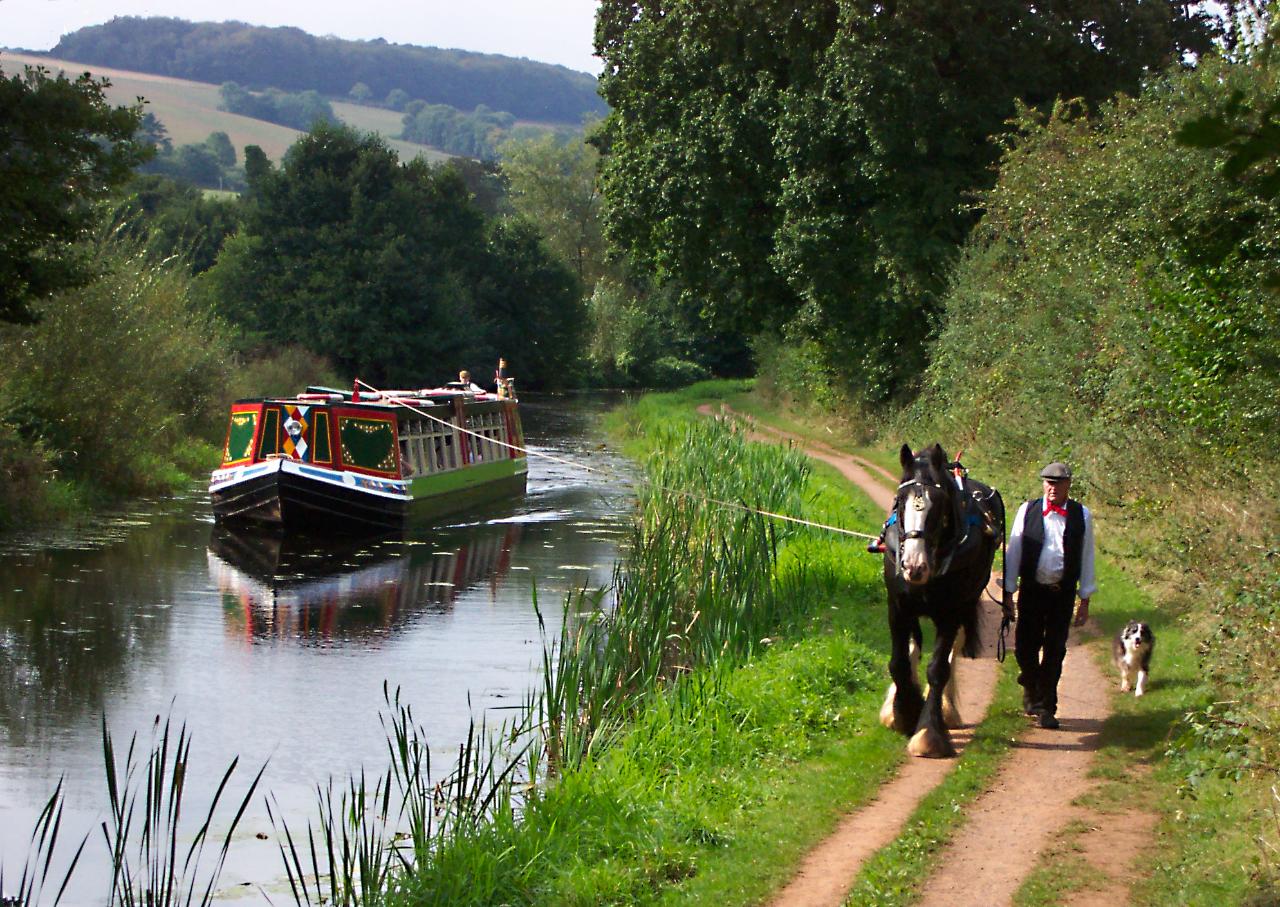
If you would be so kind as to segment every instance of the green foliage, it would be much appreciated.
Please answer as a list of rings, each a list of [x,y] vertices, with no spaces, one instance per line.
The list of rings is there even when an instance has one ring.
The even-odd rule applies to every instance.
[[[468,198],[466,188],[455,171],[415,161],[403,166],[382,139],[338,127],[320,126],[293,146],[279,170],[254,167],[240,231],[226,243],[217,265],[205,275],[202,289],[228,319],[245,330],[254,348],[300,345],[330,358],[338,369],[380,385],[424,386],[441,380],[458,365],[492,361],[505,354],[523,386],[566,383],[578,353],[579,291],[571,274],[552,260],[531,232],[520,228],[490,227]]]
[[[427,104],[405,112],[401,139],[427,145],[452,154],[488,160],[496,158],[498,148],[505,140],[515,121],[514,115],[503,111],[493,111],[482,105],[467,113],[447,105]]]
[[[1088,450],[1096,460],[1088,465],[1107,495],[1120,496],[1141,460],[1146,484],[1157,475],[1181,484],[1189,462],[1203,462],[1205,455],[1229,455],[1226,470],[1246,468],[1254,438],[1280,427],[1280,373],[1275,355],[1280,323],[1266,279],[1277,248],[1277,212],[1219,174],[1213,158],[1175,142],[1176,123],[1234,90],[1240,80],[1272,80],[1266,72],[1205,61],[1198,71],[1154,84],[1139,101],[1112,104],[1095,124],[1063,105],[1043,125],[1024,118],[1025,136],[1007,153],[998,185],[985,200],[986,217],[958,272],[921,398],[910,414],[960,447],[979,437],[992,456],[1029,465],[1054,454]]]
[[[161,259],[176,255],[188,262],[192,273],[200,273],[212,267],[226,239],[239,226],[240,208],[232,201],[206,198],[200,190],[159,175],[143,175],[135,178],[126,188],[127,194],[117,208],[115,219],[123,223],[126,232],[144,241],[149,251]]]
[[[597,142],[605,155],[602,177],[607,206],[606,233],[643,273],[696,298],[717,324],[754,333],[791,324],[795,334],[819,342],[829,364],[873,402],[906,395],[924,362],[924,345],[957,253],[976,217],[971,193],[988,185],[999,150],[990,137],[1005,133],[1016,100],[1045,108],[1059,95],[1097,100],[1137,87],[1143,75],[1189,52],[1208,49],[1208,15],[1170,4],[1119,2],[1089,9],[1003,2],[861,4],[832,0],[797,9],[794,4],[638,3],[607,0],[597,16],[596,49],[606,62],[600,92],[613,109]]]
[[[139,168],[141,174],[164,176],[177,181],[206,188],[227,189],[239,189],[244,187],[244,175],[236,166],[236,151],[227,134],[219,131],[210,134],[204,142],[173,147],[171,143],[157,151],[154,157]]]
[[[384,106],[390,109],[398,111],[402,111],[411,99],[408,93],[399,88],[393,88],[387,95],[384,101]]]
[[[363,82],[356,82],[348,92],[348,96],[357,103],[365,104],[373,97],[373,93],[369,86]]]
[[[501,171],[509,186],[511,202],[517,212],[539,228],[557,257],[575,270],[584,287],[594,286],[605,272],[605,249],[601,227],[601,200],[597,184],[598,151],[585,142],[562,143],[550,134],[535,140],[509,142],[502,147]]]
[[[63,476],[89,481],[111,492],[128,493],[167,490],[174,475],[165,465],[181,458],[179,450],[204,443],[218,432],[225,416],[226,334],[210,313],[193,304],[188,294],[189,278],[181,264],[153,262],[137,245],[100,238],[93,249],[93,264],[101,276],[83,288],[62,292],[40,306],[41,321],[32,327],[10,327],[0,337],[5,355],[0,377],[0,419],[6,436],[20,438],[34,456],[43,451],[50,468]]]
[[[486,276],[475,284],[477,300],[484,323],[484,338],[476,354],[482,361],[496,362],[499,356],[506,356],[514,376],[528,386],[560,388],[577,383],[585,323],[585,308],[581,300],[581,286],[573,273],[546,249],[540,233],[528,223],[497,221],[490,229],[487,249],[489,261]]]
[[[344,387],[351,384],[350,376],[336,372],[327,359],[300,346],[287,346],[236,362],[232,369],[226,395],[229,400],[268,396],[285,396],[296,393],[307,386]]]
[[[0,322],[30,322],[35,316],[30,304],[58,291],[86,284],[94,274],[92,265],[74,244],[96,221],[95,205],[111,188],[128,180],[132,168],[148,154],[150,146],[133,138],[142,120],[141,103],[128,107],[110,107],[104,94],[110,83],[86,73],[73,80],[60,73],[55,79],[43,67],[25,67],[23,74],[6,77],[0,72]]]
[[[590,327],[586,353],[592,382],[598,386],[672,388],[708,377],[712,373],[741,374],[745,364],[745,349],[733,338],[715,334],[681,303],[674,293],[655,290],[645,284],[605,277],[598,281],[587,303]]]
[[[303,130],[311,129],[317,122],[336,123],[337,119],[330,104],[314,90],[309,90],[293,93],[270,87],[263,93],[254,93],[235,82],[229,81],[223,83],[220,90],[221,100],[219,109]]]
[[[593,76],[553,65],[494,55],[390,43],[381,39],[358,41],[313,36],[293,27],[267,28],[238,22],[196,23],[174,18],[120,16],[103,25],[89,26],[63,36],[52,52],[55,57],[218,84],[232,77],[253,85],[275,85],[287,91],[314,90],[331,97],[345,96],[355,82],[365,83],[376,97],[401,89],[416,97],[466,110],[482,104],[533,120],[578,124],[585,114],[604,114]]]

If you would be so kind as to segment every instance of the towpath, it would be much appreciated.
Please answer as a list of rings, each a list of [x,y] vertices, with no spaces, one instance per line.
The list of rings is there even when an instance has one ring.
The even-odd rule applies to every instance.
[[[1129,815],[1119,822],[1080,802],[1099,783],[1090,776],[1102,724],[1111,712],[1110,682],[1098,664],[1095,650],[1097,627],[1086,627],[1083,635],[1074,630],[1059,690],[1061,729],[1054,731],[1032,728],[1023,735],[991,785],[967,810],[967,820],[940,854],[918,902],[929,907],[999,907],[1011,904],[1016,892],[1068,825],[1083,830],[1073,841],[1074,850],[1089,864],[1093,887],[1062,896],[1062,903],[1078,907],[1125,902],[1122,892],[1134,876],[1131,871],[1153,834],[1155,816],[1148,814]],[[866,860],[897,836],[918,804],[957,765],[957,760],[909,759],[871,802],[842,818],[835,831],[806,857],[792,881],[772,900],[772,907],[840,907]],[[960,754],[986,711],[993,693],[997,670],[993,646],[1000,610],[984,597],[982,620],[983,651],[977,660],[957,660],[964,727],[953,735]],[[898,478],[866,460],[746,419],[752,440],[792,443],[813,458],[829,463],[887,512]],[[698,412],[738,417],[727,405],[705,405]]]

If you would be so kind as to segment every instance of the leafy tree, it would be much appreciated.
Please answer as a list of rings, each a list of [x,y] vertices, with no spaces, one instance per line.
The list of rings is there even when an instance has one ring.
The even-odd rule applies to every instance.
[[[22,75],[0,76],[0,321],[29,322],[36,317],[29,303],[59,290],[85,284],[96,271],[86,255],[72,246],[98,218],[94,202],[130,177],[132,168],[150,153],[150,146],[134,137],[143,119],[141,103],[128,107],[111,107],[104,95],[110,82],[85,74],[73,80],[62,74],[54,77],[41,67],[26,67]]]
[[[978,0],[942,5],[924,0],[876,3],[835,0],[810,4],[602,0],[595,44],[605,63],[600,92],[613,109],[596,141],[602,152],[607,234],[644,273],[700,302],[717,325],[745,330],[788,327],[793,337],[816,339],[848,381],[859,381],[872,401],[908,390],[910,376],[923,367],[924,342],[960,245],[976,219],[971,196],[990,182],[1001,135],[1018,102],[1047,106],[1059,95],[1095,101],[1137,86],[1144,76],[1209,44],[1208,16],[1177,4],[1114,0],[1085,6]]]
[[[566,362],[559,336],[572,337],[573,323],[581,320],[573,278],[524,234],[492,233],[455,171],[416,160],[403,166],[382,138],[322,124],[292,146],[279,169],[253,167],[242,229],[228,240],[216,266],[205,276],[204,289],[227,317],[260,341],[273,347],[300,344],[330,357],[343,370],[373,381],[419,386],[444,379],[457,364],[490,358],[500,344],[514,359],[513,345],[531,336],[545,337],[544,360],[523,359],[522,376],[556,378]]]
[[[403,111],[410,100],[410,96],[403,89],[397,88],[393,88],[387,95],[384,102],[385,106],[396,111]]]
[[[232,79],[256,85],[273,85],[292,93],[312,89],[329,96],[344,96],[357,81],[368,85],[374,97],[383,97],[398,88],[411,95],[467,111],[482,103],[539,122],[579,123],[584,115],[604,115],[594,76],[553,65],[493,55],[375,41],[354,41],[309,35],[296,28],[267,28],[236,22],[196,23],[170,18],[121,17],[64,36],[52,53],[62,58],[219,84]]]
[[[573,269],[584,286],[593,286],[605,270],[601,201],[597,183],[598,151],[581,141],[562,143],[547,135],[535,140],[513,141],[502,146],[502,172],[509,182],[512,202],[518,213],[536,225],[558,257]]]
[[[247,145],[244,150],[245,160],[244,168],[247,183],[252,191],[272,170],[272,164],[260,146],[256,145]]]
[[[428,105],[418,108],[411,104],[406,107],[401,139],[428,145],[453,154],[482,159],[491,159],[497,156],[497,148],[505,139],[515,121],[514,115],[506,112],[491,110],[481,105],[469,114],[445,105]]]
[[[145,112],[135,136],[138,142],[152,147],[159,153],[164,153],[172,150],[172,141],[169,136],[167,129],[159,119],[152,112]]]
[[[366,103],[373,97],[373,93],[369,86],[363,82],[356,82],[351,88],[348,93],[351,98],[357,103],[362,104]]]
[[[238,188],[243,185],[242,175],[235,167],[236,150],[225,132],[214,132],[204,142],[183,145],[160,153],[139,168],[139,173],[164,176],[191,185],[217,189]]]
[[[490,361],[505,355],[514,374],[525,384],[536,387],[562,387],[577,383],[585,336],[586,315],[580,284],[571,270],[543,247],[542,235],[531,225],[520,221],[497,221],[491,230],[488,251],[493,265],[478,292],[478,312],[487,323],[486,338]]]
[[[507,183],[502,169],[496,161],[482,161],[464,157],[456,156],[448,159],[442,166],[462,180],[474,205],[489,218],[511,213],[507,192]]]
[[[126,187],[127,195],[120,204],[116,219],[126,224],[130,234],[139,238],[159,260],[176,255],[187,261],[193,274],[208,270],[215,262],[225,240],[239,224],[239,206],[232,200],[207,199],[202,191],[189,184],[162,175],[139,175]]]
[[[222,131],[215,131],[206,139],[205,144],[214,156],[220,166],[224,168],[230,168],[236,166],[236,151],[227,133]]]
[[[335,123],[337,119],[330,104],[313,89],[293,94],[272,87],[260,94],[251,92],[235,82],[225,82],[220,89],[220,109],[302,130],[308,129],[317,121]]]

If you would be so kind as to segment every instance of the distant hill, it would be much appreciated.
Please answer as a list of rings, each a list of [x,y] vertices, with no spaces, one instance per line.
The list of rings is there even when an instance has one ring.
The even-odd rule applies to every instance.
[[[140,96],[147,100],[146,110],[160,119],[174,145],[201,143],[214,131],[226,132],[242,160],[244,145],[257,144],[273,160],[279,161],[287,149],[302,133],[294,129],[221,110],[219,87],[215,85],[94,65],[87,67],[83,64],[39,55],[0,52],[0,67],[7,76],[21,71],[21,65],[41,65],[52,71],[67,71],[71,76],[90,68],[94,75],[107,77],[113,83],[106,93],[113,104],[130,105]],[[392,111],[335,101],[332,106],[339,119],[355,128],[382,134],[405,162],[420,155],[432,161],[446,160],[450,155],[419,145],[392,139],[400,133],[402,114]]]
[[[315,37],[293,27],[267,28],[237,22],[197,23],[166,17],[121,17],[103,25],[87,27],[64,36],[50,54],[57,58],[217,84],[233,81],[258,89],[272,87],[293,91],[312,89],[329,96],[345,96],[357,82],[366,84],[375,98],[381,99],[397,89],[434,104],[445,104],[467,112],[480,105],[514,114],[517,118],[542,122],[578,124],[586,114],[604,115],[606,107],[596,92],[595,77],[560,66],[496,55],[389,43],[383,40],[361,41]]]

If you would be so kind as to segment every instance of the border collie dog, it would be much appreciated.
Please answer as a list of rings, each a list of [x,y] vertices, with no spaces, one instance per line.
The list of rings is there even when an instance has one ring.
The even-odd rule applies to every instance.
[[[1114,639],[1112,649],[1113,661],[1120,673],[1122,692],[1128,692],[1132,684],[1134,688],[1134,695],[1139,697],[1144,695],[1155,639],[1148,624],[1137,621],[1129,621]]]

